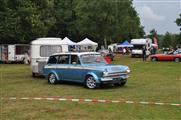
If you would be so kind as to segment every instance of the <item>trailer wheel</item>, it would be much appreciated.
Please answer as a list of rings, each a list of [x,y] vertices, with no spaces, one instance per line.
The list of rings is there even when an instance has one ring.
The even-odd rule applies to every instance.
[[[35,77],[36,75],[36,73],[32,72],[32,77]]]

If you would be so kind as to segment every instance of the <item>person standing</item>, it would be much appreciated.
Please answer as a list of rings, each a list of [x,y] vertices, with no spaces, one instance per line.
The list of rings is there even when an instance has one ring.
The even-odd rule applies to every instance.
[[[143,56],[143,61],[146,61],[146,46],[143,46],[143,50],[141,51],[143,51],[142,58]]]
[[[123,48],[123,54],[126,54],[126,50],[127,49]]]

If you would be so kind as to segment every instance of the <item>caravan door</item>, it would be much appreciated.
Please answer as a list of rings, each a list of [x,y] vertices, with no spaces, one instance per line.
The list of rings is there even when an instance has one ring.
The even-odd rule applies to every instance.
[[[15,46],[13,45],[8,45],[8,61],[14,61],[15,59]]]

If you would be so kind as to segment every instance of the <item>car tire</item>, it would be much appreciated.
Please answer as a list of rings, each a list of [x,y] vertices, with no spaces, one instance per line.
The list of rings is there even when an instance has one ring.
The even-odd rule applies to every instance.
[[[157,61],[157,59],[158,58],[154,57],[150,59],[153,61]]]
[[[175,58],[175,62],[180,62],[180,59],[179,58]]]
[[[51,84],[57,84],[58,80],[57,82],[57,78],[55,74],[54,73],[50,73],[52,74],[49,74],[48,79],[48,83]]]
[[[114,84],[121,87],[123,86],[127,83],[127,79],[126,79],[122,82]]]
[[[89,75],[88,75],[85,80],[85,84],[87,88],[92,89],[98,88],[99,86],[98,82],[97,84],[96,81],[93,76]]]

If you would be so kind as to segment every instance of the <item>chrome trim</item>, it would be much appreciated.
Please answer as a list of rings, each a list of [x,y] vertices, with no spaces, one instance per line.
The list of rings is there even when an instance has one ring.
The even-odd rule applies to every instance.
[[[77,69],[90,70],[95,70],[95,68],[91,68],[79,66],[46,66],[43,68],[48,68],[46,69],[52,68],[57,69],[55,68],[66,69]]]
[[[116,76],[127,75],[127,72],[115,72],[113,73],[108,73],[107,75],[103,75],[103,77],[112,77]]]
[[[113,77],[103,77],[102,76],[101,81],[113,81],[114,78],[126,79],[130,77],[127,75],[125,76]]]
[[[101,78],[101,81],[112,81],[114,79],[112,78]]]

